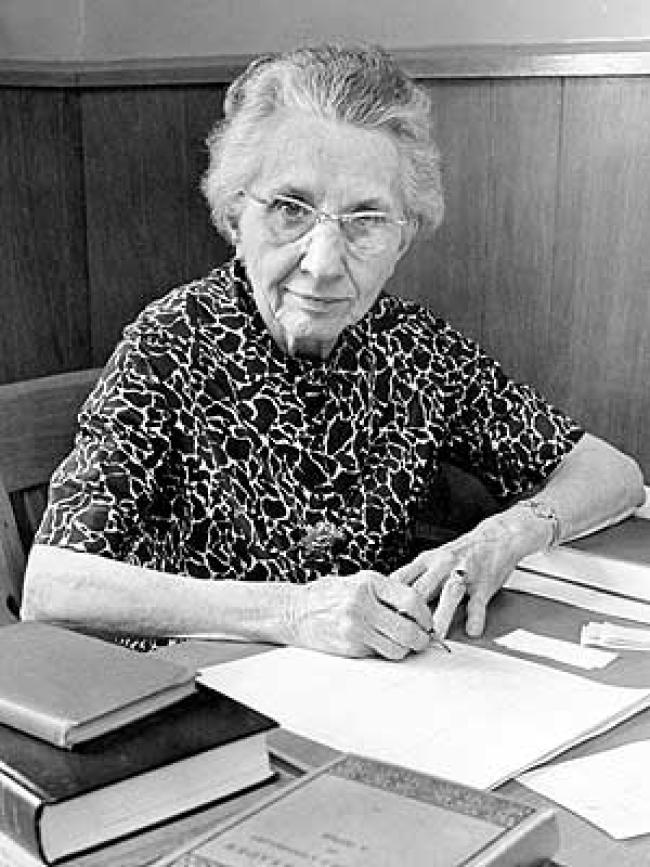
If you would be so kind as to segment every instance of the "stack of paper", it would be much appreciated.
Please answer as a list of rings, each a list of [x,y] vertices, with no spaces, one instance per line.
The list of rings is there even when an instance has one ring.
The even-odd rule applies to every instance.
[[[275,718],[286,729],[345,752],[355,753],[481,788],[490,788],[610,727],[650,705],[650,690],[598,684],[586,678],[469,644],[450,642],[451,655],[431,649],[395,664],[379,659],[348,659],[296,648],[284,648],[204,669],[199,680]]]
[[[612,649],[646,651],[650,651],[650,629],[623,626],[607,622],[590,622],[582,627],[581,636],[581,644],[596,647],[604,647]]]
[[[650,624],[650,603],[624,597],[615,593],[603,591],[590,586],[583,586],[566,579],[516,568],[504,584],[504,588],[558,601],[572,606],[609,616],[613,616],[643,623]]]
[[[546,552],[529,555],[520,562],[519,568],[554,577],[642,602],[650,603],[650,521],[637,517],[632,517],[618,524],[567,542]]]
[[[650,625],[650,519],[650,497],[647,505],[636,511],[635,515],[617,524],[566,542],[552,550],[527,556],[521,562],[505,584],[507,588],[559,601],[608,616],[614,616]]]

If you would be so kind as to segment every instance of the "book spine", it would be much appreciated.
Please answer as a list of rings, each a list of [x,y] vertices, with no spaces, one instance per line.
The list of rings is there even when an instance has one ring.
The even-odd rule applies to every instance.
[[[537,813],[524,820],[516,826],[505,831],[503,835],[486,849],[469,860],[464,867],[523,867],[536,867],[545,863],[555,855],[559,846],[559,831],[555,814],[549,809]]]
[[[0,833],[5,835],[29,853],[39,858],[45,857],[41,847],[39,830],[40,818],[43,805],[40,799],[31,792],[3,773],[0,777]]]

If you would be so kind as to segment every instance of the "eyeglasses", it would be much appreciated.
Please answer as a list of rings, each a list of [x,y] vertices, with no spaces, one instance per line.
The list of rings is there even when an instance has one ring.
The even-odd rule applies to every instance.
[[[399,239],[401,227],[408,224],[408,220],[403,218],[395,218],[382,211],[364,211],[337,214],[318,209],[303,201],[290,196],[278,195],[271,198],[263,198],[247,191],[242,191],[252,200],[265,208],[265,223],[270,234],[278,243],[288,243],[294,241],[307,234],[318,224],[327,221],[336,222],[350,251],[360,258],[367,258],[383,252]]]

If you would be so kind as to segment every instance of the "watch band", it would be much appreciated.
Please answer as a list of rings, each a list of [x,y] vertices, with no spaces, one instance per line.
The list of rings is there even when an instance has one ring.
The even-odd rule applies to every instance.
[[[552,528],[551,538],[547,546],[547,550],[559,545],[561,538],[561,524],[556,510],[550,505],[538,499],[534,498],[520,501],[517,506],[529,509],[536,517],[547,521],[551,524]]]

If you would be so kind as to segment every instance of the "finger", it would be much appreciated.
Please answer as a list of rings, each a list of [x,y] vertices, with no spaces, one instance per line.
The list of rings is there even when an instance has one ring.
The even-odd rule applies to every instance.
[[[379,582],[373,582],[373,587],[377,603],[401,616],[400,619],[407,618],[412,621],[423,631],[428,634],[432,627],[431,613],[425,599],[413,588],[401,584],[390,579],[385,579]]]
[[[395,661],[402,660],[412,649],[397,642],[377,629],[373,629],[369,628],[364,637],[366,645],[377,653],[381,657]]]
[[[437,567],[430,569],[421,576],[413,585],[413,589],[425,600],[430,601],[438,596],[443,585],[449,575],[449,568]]]
[[[464,597],[466,592],[466,584],[461,572],[461,574],[450,578],[444,583],[441,591],[439,601],[433,616],[433,623],[436,634],[439,638],[445,638],[458,606]]]
[[[493,594],[482,584],[477,586],[475,591],[469,590],[469,600],[467,606],[466,631],[470,637],[480,637],[484,631],[486,618],[486,612],[487,606]]]
[[[443,582],[447,579],[453,568],[458,566],[459,560],[459,555],[457,551],[446,549],[438,549],[427,553],[427,567],[411,586],[428,602],[437,596]]]
[[[368,624],[373,629],[385,636],[389,640],[402,647],[407,651],[424,649],[429,644],[432,619],[427,608],[427,618],[429,626],[425,629],[412,617],[399,611],[395,611],[392,607],[379,602],[376,606],[372,619]]]
[[[434,572],[444,576],[448,575],[452,567],[457,563],[458,555],[454,550],[444,547],[431,550],[424,551],[412,561],[391,574],[390,578],[412,586],[418,581],[424,578],[425,574]]]
[[[410,585],[420,577],[427,569],[427,552],[423,552],[408,563],[391,573],[390,578],[403,584]]]
[[[469,598],[467,607],[466,630],[469,637],[480,637],[483,633],[485,626],[487,600],[481,598],[477,593]]]

